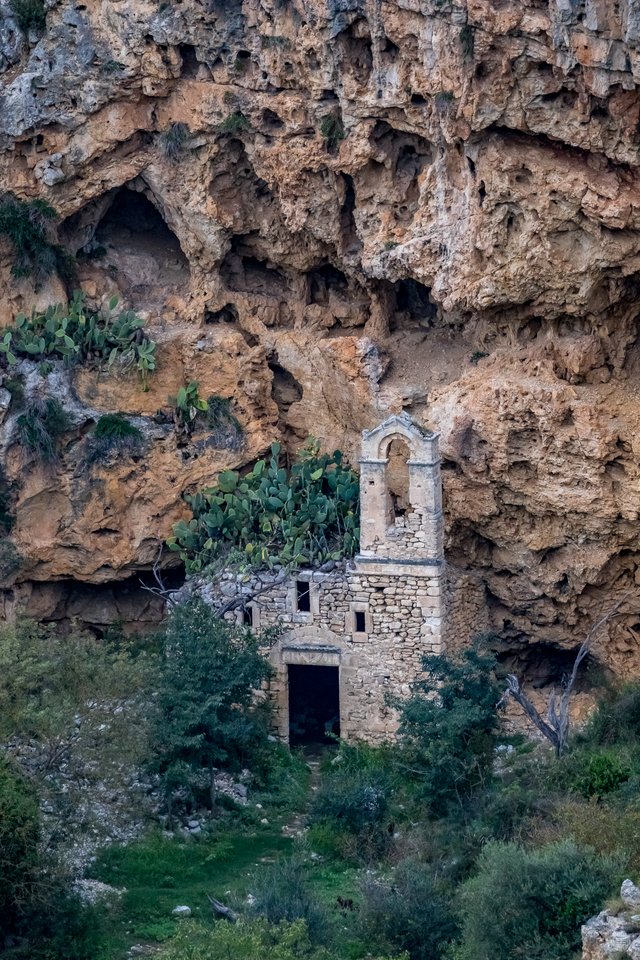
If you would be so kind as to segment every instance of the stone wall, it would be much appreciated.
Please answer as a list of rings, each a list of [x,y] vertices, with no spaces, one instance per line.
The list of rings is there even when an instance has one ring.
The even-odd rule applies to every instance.
[[[387,704],[387,697],[408,695],[411,683],[419,675],[423,654],[440,650],[441,644],[443,591],[441,566],[426,567],[417,575],[408,565],[396,564],[382,572],[380,564],[360,561],[325,572],[301,571],[293,578],[280,581],[275,573],[269,588],[240,608],[227,614],[227,618],[245,622],[245,615],[255,629],[276,627],[283,632],[268,652],[276,672],[269,688],[277,706],[277,729],[282,739],[288,740],[289,731],[287,667],[291,664],[340,667],[340,730],[345,739],[364,738],[371,742],[385,740],[395,731],[395,713]],[[222,586],[221,594],[240,592],[248,598],[266,585],[264,579],[253,578],[242,584],[231,576]],[[299,584],[309,584],[310,612],[299,610]],[[364,630],[357,629],[356,613],[364,614]]]

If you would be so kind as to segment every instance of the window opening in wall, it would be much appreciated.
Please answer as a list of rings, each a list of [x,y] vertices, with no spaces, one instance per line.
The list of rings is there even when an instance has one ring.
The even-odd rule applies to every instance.
[[[354,615],[355,625],[355,632],[363,633],[366,632],[366,620],[364,611],[355,611]]]
[[[291,745],[317,743],[328,743],[330,735],[340,736],[339,668],[335,666],[288,665],[289,707],[289,735]]]
[[[249,626],[253,626],[253,608],[249,607],[245,607],[242,611],[242,621],[244,625]]]
[[[307,581],[296,580],[296,588],[297,608],[298,612],[310,612],[311,608],[310,601],[310,583]]]

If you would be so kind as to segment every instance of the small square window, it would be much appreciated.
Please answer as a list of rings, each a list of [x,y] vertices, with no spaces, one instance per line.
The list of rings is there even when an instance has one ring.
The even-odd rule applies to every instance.
[[[366,632],[366,619],[364,611],[354,611],[355,632],[362,633]]]
[[[302,581],[296,580],[296,588],[297,608],[298,612],[310,612],[311,608],[310,601],[310,583],[307,581]]]

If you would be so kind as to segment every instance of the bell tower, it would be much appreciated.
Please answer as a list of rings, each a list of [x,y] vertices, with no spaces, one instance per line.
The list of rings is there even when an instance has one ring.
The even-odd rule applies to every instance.
[[[361,543],[358,561],[398,562],[411,565],[440,564],[443,558],[443,522],[439,446],[439,435],[419,428],[406,413],[390,417],[374,429],[363,432],[360,464],[361,512]],[[389,483],[389,449],[398,439],[409,454],[406,464],[408,468],[408,491],[406,508],[399,510],[394,502]]]

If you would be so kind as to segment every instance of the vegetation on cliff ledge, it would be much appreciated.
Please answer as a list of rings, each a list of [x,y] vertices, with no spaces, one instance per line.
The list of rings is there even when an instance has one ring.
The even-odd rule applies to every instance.
[[[272,444],[270,460],[259,460],[245,476],[231,470],[220,473],[216,485],[185,498],[193,513],[191,521],[178,521],[168,542],[170,549],[180,554],[190,572],[200,572],[210,564],[240,550],[245,565],[253,568],[272,567],[277,564],[294,567],[319,565],[329,560],[337,560],[354,555],[359,541],[359,481],[354,471],[344,463],[342,453],[321,454],[317,442],[309,440],[289,469],[280,463],[281,446],[277,443]]]
[[[143,384],[156,365],[155,344],[144,332],[144,321],[131,310],[117,311],[118,298],[114,297],[96,311],[87,308],[85,295],[77,290],[69,303],[49,306],[44,312],[34,310],[31,317],[19,313],[13,326],[5,328],[0,344],[0,361],[13,366],[22,358],[38,361],[63,360],[68,363],[77,362],[98,366],[118,367],[122,369],[133,367],[139,372]]]

